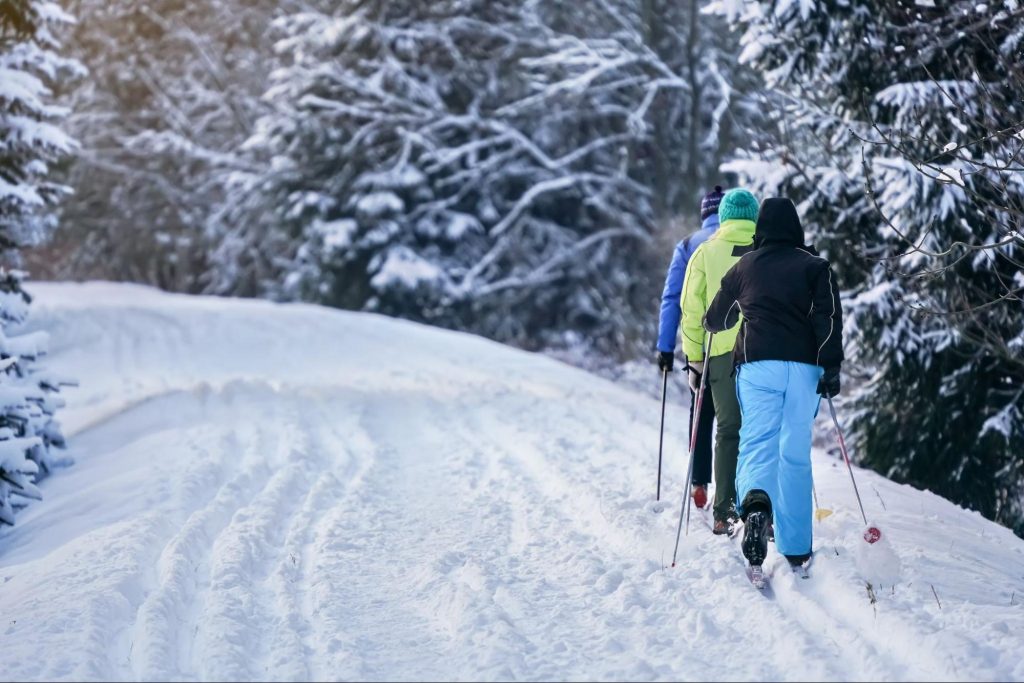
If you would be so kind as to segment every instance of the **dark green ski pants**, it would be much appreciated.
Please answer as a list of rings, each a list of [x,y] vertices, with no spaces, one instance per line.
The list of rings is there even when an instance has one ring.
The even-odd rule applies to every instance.
[[[729,352],[709,359],[705,368],[714,404],[716,421],[714,475],[716,486],[714,505],[714,519],[724,520],[735,509],[736,485],[735,487],[741,420],[741,413],[737,397],[733,367],[733,354]]]

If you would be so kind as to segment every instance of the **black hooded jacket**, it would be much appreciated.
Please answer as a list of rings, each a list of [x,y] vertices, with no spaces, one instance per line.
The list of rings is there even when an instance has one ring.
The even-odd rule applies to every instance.
[[[829,262],[804,244],[804,233],[794,204],[787,198],[768,198],[763,203],[755,229],[754,250],[744,255],[724,276],[720,290],[712,302],[704,318],[704,327],[711,332],[718,332],[734,326],[742,312],[743,322],[733,351],[736,364],[766,360],[792,361],[825,367],[837,367],[843,361],[842,314],[838,290]]]

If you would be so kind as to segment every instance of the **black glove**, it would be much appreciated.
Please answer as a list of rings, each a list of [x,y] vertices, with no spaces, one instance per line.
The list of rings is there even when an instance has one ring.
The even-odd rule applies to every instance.
[[[830,398],[837,396],[840,392],[841,387],[840,380],[840,366],[825,368],[824,373],[819,380],[817,387],[817,393],[823,397]]]
[[[670,372],[673,370],[674,358],[674,353],[670,352],[659,351],[657,359],[659,370],[666,372]]]
[[[687,364],[688,382],[689,386],[692,392],[695,394],[699,393],[702,377],[705,367],[705,363],[702,361],[692,361]]]

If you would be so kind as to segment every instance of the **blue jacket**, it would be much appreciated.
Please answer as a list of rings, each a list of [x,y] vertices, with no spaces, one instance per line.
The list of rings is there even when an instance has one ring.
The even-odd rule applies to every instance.
[[[711,237],[719,226],[719,214],[713,214],[703,221],[701,229],[691,234],[676,245],[671,263],[668,270],[662,296],[657,347],[659,351],[674,352],[682,314],[680,300],[687,266],[691,257],[699,245]]]

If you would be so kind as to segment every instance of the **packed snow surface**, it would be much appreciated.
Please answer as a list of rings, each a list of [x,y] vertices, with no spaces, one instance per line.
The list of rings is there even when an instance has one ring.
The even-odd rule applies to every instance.
[[[816,556],[807,581],[795,577],[770,545],[766,593],[748,583],[737,540],[711,536],[705,513],[695,512],[675,569],[669,567],[685,467],[686,407],[674,397],[668,409],[663,501],[654,503],[659,402],[554,361],[476,338],[376,316],[302,306],[168,295],[132,285],[37,285],[32,326],[52,332],[50,368],[81,379],[62,414],[77,463],[43,482],[44,499],[19,513],[16,527],[0,532],[1,679],[170,679],[174,680],[477,679],[1024,680],[1024,543],[1006,530],[933,495],[857,470],[868,516],[885,534],[880,556],[872,559],[846,469],[828,452],[814,454],[818,498],[833,514],[816,523]],[[867,585],[862,571],[869,571],[896,583]]]

